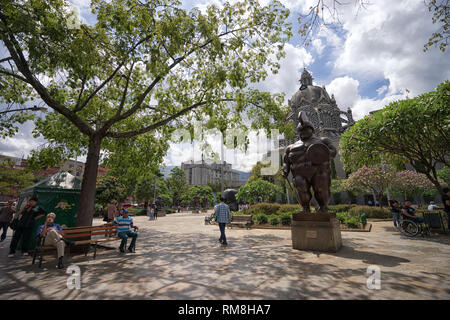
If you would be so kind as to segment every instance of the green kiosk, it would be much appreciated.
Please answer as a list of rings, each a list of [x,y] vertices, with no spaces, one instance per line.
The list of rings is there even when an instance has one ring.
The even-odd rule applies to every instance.
[[[65,171],[61,171],[23,190],[19,198],[18,205],[19,210],[23,208],[32,196],[38,196],[38,201],[37,205],[44,209],[48,213],[52,212],[56,214],[55,223],[59,224],[63,227],[74,227],[76,223],[76,215],[78,208],[81,190],[81,180]],[[33,230],[33,235],[37,233],[37,228],[45,222],[45,217],[42,217],[34,223]],[[36,241],[37,237],[32,236],[29,248],[34,249],[36,245]],[[22,246],[19,243],[19,248]]]

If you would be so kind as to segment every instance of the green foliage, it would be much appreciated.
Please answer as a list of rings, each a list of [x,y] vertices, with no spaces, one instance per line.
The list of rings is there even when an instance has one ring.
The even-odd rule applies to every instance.
[[[252,215],[252,219],[254,222],[255,220],[257,224],[266,224],[268,221],[268,216],[266,214],[260,213],[258,214]]]
[[[424,47],[424,51],[427,51],[431,47],[435,45],[439,45],[439,49],[445,52],[449,37],[450,21],[450,10],[448,1],[444,0],[428,0],[424,3],[427,5],[429,12],[433,13],[432,20],[433,24],[438,23],[439,27],[431,36],[428,40]]]
[[[259,213],[263,213],[267,215],[270,215],[275,213],[280,209],[281,205],[276,203],[258,203],[254,205],[251,205],[249,209],[245,210],[245,213],[251,215],[257,214]]]
[[[22,189],[32,185],[34,181],[34,175],[29,171],[25,169],[25,170],[14,169],[14,163],[9,159],[6,160],[8,161],[0,163],[0,194],[19,194]]]
[[[436,173],[436,163],[441,162],[448,166],[450,138],[449,134],[450,112],[450,81],[445,81],[438,86],[436,90],[426,93],[414,98],[392,102],[381,110],[366,116],[357,122],[341,136],[340,144],[341,158],[347,169],[356,170],[364,165],[368,166],[381,163],[383,161],[410,163],[416,170],[426,175],[429,180],[440,190],[442,189]]]
[[[213,193],[211,187],[207,186],[192,186],[192,187],[188,189],[185,193],[183,197],[183,203],[190,205],[192,204],[195,196],[199,196],[199,205],[201,205],[202,199],[204,197],[208,198],[208,203],[211,203],[213,199]]]
[[[261,173],[261,169],[270,167],[271,165],[270,163],[264,164],[262,162],[258,161],[253,167],[251,171],[250,176],[247,182],[248,183],[249,183],[256,180],[264,180],[277,185],[281,185],[285,183],[285,181],[282,175],[282,168],[280,167],[276,174],[271,176],[269,175],[262,175]]]
[[[438,178],[442,179],[445,184],[445,185],[450,186],[450,167],[447,166],[437,171],[437,174]]]
[[[278,225],[280,223],[280,219],[278,215],[274,214],[273,214],[269,216],[268,217],[268,222],[272,225]]]
[[[175,167],[171,169],[171,171],[170,175],[168,179],[166,179],[166,182],[170,195],[174,202],[183,198],[183,196],[187,191],[189,187],[186,181],[185,173],[184,172],[181,168]]]
[[[120,202],[124,200],[127,196],[125,188],[120,182],[118,178],[107,174],[105,177],[100,178],[97,185],[96,194],[96,202],[105,206],[109,204],[113,200]]]
[[[282,192],[282,188],[278,186],[265,180],[254,180],[254,181],[247,183],[239,188],[238,192],[236,196],[237,200],[242,201],[256,202],[260,196],[266,201],[273,199],[276,195]]]
[[[339,204],[337,205],[329,205],[328,207],[329,211],[338,213],[341,212],[346,212],[350,210],[352,208],[358,205],[354,204]]]
[[[280,215],[280,221],[282,225],[287,226],[291,225],[292,219],[292,214],[287,212],[285,212]]]
[[[367,206],[355,206],[349,210],[349,214],[353,216],[360,216],[364,213],[365,213],[367,218],[378,219],[387,219],[392,217],[392,214],[388,208],[373,207]]]
[[[301,205],[295,204],[282,204],[284,205],[280,205],[279,209],[277,210],[277,214],[281,214],[287,212],[300,212],[302,209]]]
[[[350,228],[359,228],[360,224],[360,220],[359,217],[355,216],[350,216],[352,217],[347,218],[344,222],[345,225]]]

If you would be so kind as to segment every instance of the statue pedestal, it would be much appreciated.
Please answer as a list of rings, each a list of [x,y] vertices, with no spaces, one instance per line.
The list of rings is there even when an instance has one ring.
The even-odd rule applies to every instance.
[[[292,241],[293,248],[299,250],[307,250],[327,252],[337,252],[342,245],[342,240],[339,222],[334,213],[315,213],[311,214],[301,213],[294,213],[291,227]]]

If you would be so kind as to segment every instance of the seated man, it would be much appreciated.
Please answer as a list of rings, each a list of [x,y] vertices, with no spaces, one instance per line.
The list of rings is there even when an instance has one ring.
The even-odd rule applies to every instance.
[[[63,264],[64,248],[65,242],[69,245],[73,244],[73,242],[64,238],[63,230],[59,224],[55,224],[54,220],[56,216],[54,213],[49,213],[46,219],[45,224],[40,226],[37,231],[37,235],[44,239],[43,245],[48,246],[54,246],[57,248],[58,260],[58,269],[62,269],[64,267]]]
[[[136,240],[138,235],[137,233],[130,230],[130,226],[136,230],[139,229],[137,226],[133,226],[133,221],[131,217],[129,217],[129,213],[127,209],[124,209],[122,215],[115,219],[114,224],[118,224],[118,237],[122,239],[119,249],[123,253],[125,252],[124,248],[126,244],[128,237],[132,237],[132,240],[127,250],[132,253],[135,247]]]
[[[416,217],[415,214],[415,209],[411,207],[411,201],[407,200],[405,201],[405,205],[402,209],[402,212],[403,216],[418,223],[423,223],[424,221],[425,220],[421,217]]]

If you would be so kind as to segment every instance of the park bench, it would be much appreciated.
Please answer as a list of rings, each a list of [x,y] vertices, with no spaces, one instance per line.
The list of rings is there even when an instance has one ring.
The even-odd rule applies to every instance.
[[[86,256],[91,246],[94,246],[94,253],[93,257],[95,260],[96,256],[97,244],[111,241],[122,240],[117,235],[117,225],[100,225],[102,226],[79,227],[75,227],[63,229],[64,233],[64,238],[73,241],[73,246],[86,246],[85,255]],[[37,256],[39,255],[39,267],[41,269],[43,253],[49,250],[56,250],[56,246],[47,246],[43,245],[45,239],[39,236],[33,255],[32,265],[34,264]]]
[[[431,230],[432,229],[441,229],[445,232],[445,226],[444,221],[443,221],[441,212],[437,211],[432,212],[430,211],[417,211],[422,213],[425,222]]]
[[[245,227],[248,229],[249,229],[253,222],[252,220],[252,216],[250,215],[233,215],[232,218],[231,222],[228,225],[229,228],[232,228],[234,226],[240,226]]]

